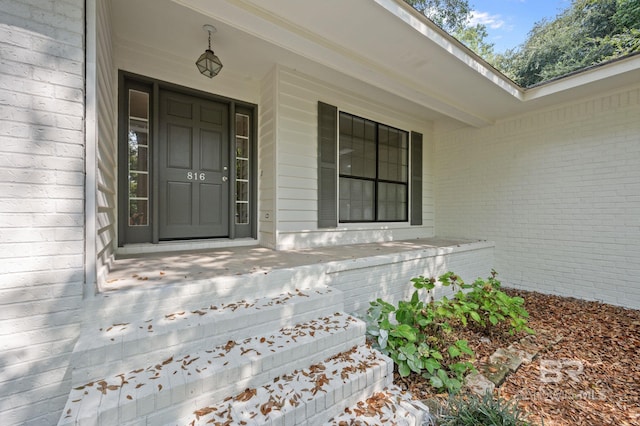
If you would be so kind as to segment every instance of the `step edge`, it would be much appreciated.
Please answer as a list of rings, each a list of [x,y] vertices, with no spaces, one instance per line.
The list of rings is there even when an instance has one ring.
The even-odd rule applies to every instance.
[[[318,344],[321,343],[320,348],[324,351],[314,357],[319,360],[327,354],[334,350],[336,345],[344,345],[344,342],[349,342],[349,346],[364,343],[364,329],[366,327],[362,321],[348,315],[344,314],[348,329],[340,330],[336,332],[314,337],[309,337],[303,346],[294,345],[283,350],[278,354],[293,353],[300,350],[301,347],[311,353],[318,352]],[[272,378],[274,371],[280,371],[289,365],[286,357],[282,357],[280,364],[276,366],[277,368],[272,367],[268,370],[269,374],[269,378]],[[79,408],[82,412],[78,412],[75,418],[80,419],[91,417],[95,417],[95,410],[92,408],[86,416],[83,409]],[[250,366],[256,362],[252,359],[247,358],[246,362],[238,364],[245,367]],[[69,408],[69,402],[73,396],[70,393],[65,409]],[[205,378],[199,379],[201,382],[212,377],[207,373]],[[123,381],[126,376],[136,371],[132,371],[128,373],[123,373]],[[83,385],[74,387],[74,390],[82,390],[77,388],[87,385]],[[116,377],[121,377],[118,375],[113,375],[113,377],[109,377],[110,380]],[[259,364],[261,364],[263,358],[260,358]],[[220,374],[225,374],[223,369]],[[155,394],[159,393],[159,391],[152,393]],[[266,355],[263,359],[268,359]],[[64,425],[69,423],[60,423]],[[140,369],[139,372],[145,371]],[[270,354],[268,356],[275,356]]]
[[[283,308],[302,304],[319,303],[324,300],[328,300],[327,304],[333,304],[341,299],[342,294],[339,290],[327,288],[326,292],[312,294],[306,298],[288,300],[284,303],[271,306],[262,305],[258,308],[241,308],[248,310],[227,312],[223,310],[228,308],[212,304],[207,308],[200,308],[193,311],[185,308],[171,309],[170,313],[161,315],[147,320],[140,320],[124,323],[120,322],[107,325],[108,321],[102,324],[97,319],[93,321],[84,323],[79,339],[74,348],[74,352],[79,352],[88,349],[96,348],[101,346],[99,342],[104,342],[104,346],[116,345],[121,342],[137,340],[164,334],[165,332],[173,332],[183,324],[190,327],[195,321],[195,326],[202,326],[220,321],[231,321],[237,318],[244,318],[255,315],[268,315]],[[119,327],[123,327],[113,333],[113,338],[120,337],[119,342],[110,343],[103,338],[96,340],[96,333],[106,334]],[[244,300],[231,303],[225,305],[240,304],[248,304],[255,306],[258,301],[266,299],[276,300],[276,298],[262,297],[250,302]],[[146,334],[140,335],[135,326],[146,328],[150,325],[154,325],[153,334]],[[117,332],[133,328],[133,333],[118,336]],[[164,321],[170,316],[178,319],[175,323]],[[206,309],[213,312],[205,312]],[[202,316],[200,312],[206,313]],[[187,319],[186,324],[183,319]]]
[[[295,423],[311,424],[310,419],[318,423],[322,420],[328,421],[333,416],[329,415],[335,411],[339,411],[343,409],[341,400],[355,403],[373,390],[380,389],[391,385],[393,378],[393,365],[391,359],[363,344],[357,348],[365,348],[369,352],[375,351],[380,363],[369,367],[366,371],[354,373],[345,380],[341,379],[333,386],[329,390],[325,395],[319,392],[313,398],[303,402],[304,413],[299,413],[300,407],[287,406],[285,410],[275,412],[274,416],[267,424],[290,424],[286,417],[290,417],[292,411],[296,418]],[[184,417],[176,420],[170,424],[183,424],[194,418]],[[329,401],[333,401],[327,407],[327,398],[330,394]],[[348,389],[346,398],[343,393]],[[277,419],[282,418],[282,423]],[[154,420],[150,418],[147,422]]]

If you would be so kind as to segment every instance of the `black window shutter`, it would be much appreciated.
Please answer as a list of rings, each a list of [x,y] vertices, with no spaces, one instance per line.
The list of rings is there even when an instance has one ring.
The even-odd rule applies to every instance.
[[[320,102],[318,102],[318,228],[324,228],[337,227],[337,142],[337,107]]]
[[[422,145],[423,135],[416,132],[411,132],[411,180],[410,184],[411,192],[411,212],[410,225],[422,225]]]

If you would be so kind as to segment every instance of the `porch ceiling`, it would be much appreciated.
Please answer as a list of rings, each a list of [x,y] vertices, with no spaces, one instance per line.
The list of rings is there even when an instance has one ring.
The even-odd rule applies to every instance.
[[[386,105],[426,120],[456,122],[474,126],[484,126],[507,116],[589,95],[599,90],[607,90],[640,79],[640,57],[599,70],[526,91],[518,87],[400,0],[295,0],[113,0],[113,27],[115,40],[121,44],[137,44],[149,51],[162,52],[183,63],[193,62],[206,46],[206,36],[201,27],[208,22],[219,29],[213,38],[213,49],[221,58],[225,67],[223,71],[249,81],[260,81],[276,63],[295,69],[349,91],[364,94],[372,100],[384,99]]]

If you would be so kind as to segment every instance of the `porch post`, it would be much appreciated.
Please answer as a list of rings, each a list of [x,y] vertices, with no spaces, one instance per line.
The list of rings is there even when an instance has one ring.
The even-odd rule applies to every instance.
[[[96,0],[85,0],[85,109],[85,115],[84,119],[85,127],[85,212],[85,234],[84,285],[83,294],[85,298],[92,298],[97,293],[96,248],[97,229],[96,220],[96,205],[97,201],[96,194],[97,182],[96,178],[97,168],[97,131],[97,68],[97,13]]]

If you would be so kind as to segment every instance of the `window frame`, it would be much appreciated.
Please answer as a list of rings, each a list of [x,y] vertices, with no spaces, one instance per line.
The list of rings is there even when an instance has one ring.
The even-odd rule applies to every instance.
[[[337,124],[337,195],[337,215],[338,223],[346,224],[353,223],[410,223],[411,181],[411,138],[412,132],[343,111],[338,111]],[[340,153],[343,148],[342,143],[343,132],[342,127],[343,117],[352,120],[362,120],[365,127],[372,124],[374,128],[375,156],[375,173],[374,178],[362,175],[347,174],[343,173]],[[341,182],[346,179],[356,181],[373,182],[373,219],[341,219]],[[405,137],[400,140],[399,151],[405,157],[398,159],[403,180],[395,180],[381,177],[380,162],[381,143],[380,132],[381,128],[385,128]],[[401,185],[404,189],[404,208],[402,214],[403,218],[381,219],[380,192],[381,184]]]

